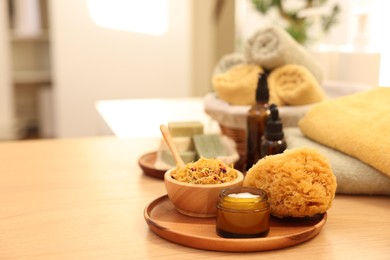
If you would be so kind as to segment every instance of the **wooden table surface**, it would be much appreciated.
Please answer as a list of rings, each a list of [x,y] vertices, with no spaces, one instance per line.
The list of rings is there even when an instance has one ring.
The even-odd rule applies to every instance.
[[[236,259],[240,256],[249,259],[390,259],[390,197],[372,196],[353,196],[337,195],[332,208],[328,212],[328,220],[320,234],[311,240],[299,245],[274,251],[247,253],[231,253],[200,250],[174,244],[159,237],[149,230],[143,216],[143,211],[146,205],[156,198],[165,194],[165,187],[161,180],[152,178],[143,174],[137,163],[140,156],[157,148],[159,139],[118,139],[114,137],[8,142],[0,142],[0,259],[176,259]]]

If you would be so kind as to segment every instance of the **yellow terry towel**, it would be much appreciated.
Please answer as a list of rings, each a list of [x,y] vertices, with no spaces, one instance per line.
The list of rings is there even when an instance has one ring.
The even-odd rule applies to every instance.
[[[219,98],[227,102],[232,105],[250,105],[255,103],[255,94],[257,86],[258,78],[259,73],[263,73],[263,69],[257,65],[251,64],[240,64],[233,67],[224,73],[218,74],[212,78],[212,83],[213,87]]]
[[[322,78],[322,69],[319,63],[314,58],[302,45],[297,42],[282,28],[276,25],[271,24],[264,27],[255,32],[253,36],[248,39],[245,46],[245,55],[248,62],[257,64],[267,70],[271,70],[286,64],[298,64],[307,68],[321,84]]]
[[[287,64],[272,70],[268,78],[268,82],[270,99],[270,103],[274,103],[279,106],[290,105],[303,105],[310,104],[322,101],[326,99],[325,93],[317,81],[311,73],[311,72],[301,65],[291,64]]]
[[[372,90],[367,91],[335,99],[322,102],[313,106],[303,118],[299,121],[299,126],[303,134],[320,143],[359,159],[369,165],[390,176],[390,88],[379,87]]]
[[[309,139],[302,134],[298,127],[285,127],[284,132],[289,149],[292,149],[302,147],[308,147],[317,149],[321,154],[327,157],[331,164],[333,172],[337,179],[337,186],[336,193],[345,194],[359,194],[382,195],[390,195],[390,176],[388,176],[359,160],[346,154]]]

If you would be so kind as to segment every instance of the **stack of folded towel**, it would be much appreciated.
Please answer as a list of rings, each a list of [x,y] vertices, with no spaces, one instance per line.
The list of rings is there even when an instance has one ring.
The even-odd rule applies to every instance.
[[[331,100],[314,105],[300,121],[299,126],[303,133],[310,138],[325,145],[355,157],[390,176],[390,118],[389,114],[390,102],[390,88],[379,87],[371,90]]]
[[[322,101],[326,99],[325,93],[320,85],[322,78],[322,73],[321,68],[317,62],[305,48],[294,40],[285,30],[275,25],[268,25],[258,31],[247,41],[244,54],[238,53],[234,53],[223,56],[217,64],[214,70],[212,81],[213,87],[218,97],[232,105],[251,105],[255,103],[255,90],[257,85],[258,73],[246,74],[244,81],[242,72],[251,68],[251,72],[256,71],[252,66],[257,66],[260,72],[266,70],[270,72],[268,83],[270,94],[270,103],[274,103],[279,106],[292,105],[303,105],[310,104]]]
[[[335,150],[330,147],[323,145],[304,136],[298,127],[291,127],[289,128],[285,128],[284,131],[289,149],[301,147],[309,147],[317,149],[322,154],[327,157],[331,165],[333,172],[337,179],[337,188],[336,193],[341,194],[359,194],[382,195],[390,195],[390,177],[358,159],[351,156],[340,151]]]
[[[371,90],[349,95],[320,103],[312,106],[307,113],[299,122],[299,127],[303,135],[298,132],[287,131],[289,147],[304,146],[315,146],[328,155],[339,184],[338,193],[365,194],[383,194],[390,195],[390,118],[389,114],[390,102],[390,88],[377,87]]]

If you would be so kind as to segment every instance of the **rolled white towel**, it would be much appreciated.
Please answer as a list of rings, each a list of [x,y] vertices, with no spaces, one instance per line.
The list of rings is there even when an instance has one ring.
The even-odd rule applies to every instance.
[[[314,58],[302,45],[297,42],[282,28],[276,25],[270,24],[256,31],[253,36],[248,39],[245,46],[245,55],[248,62],[257,64],[266,69],[270,70],[286,64],[296,64],[301,65],[307,68],[320,83],[322,80],[322,69],[319,63]]]

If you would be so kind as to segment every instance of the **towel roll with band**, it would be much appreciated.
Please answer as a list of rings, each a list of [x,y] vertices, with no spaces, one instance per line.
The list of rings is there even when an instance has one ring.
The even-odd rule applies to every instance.
[[[248,62],[257,64],[267,70],[272,70],[280,66],[287,64],[298,64],[304,66],[312,73],[319,83],[321,83],[323,78],[321,66],[314,58],[311,53],[307,50],[301,44],[297,42],[282,28],[274,24],[270,24],[256,31],[253,36],[249,38],[245,46],[245,55]]]

